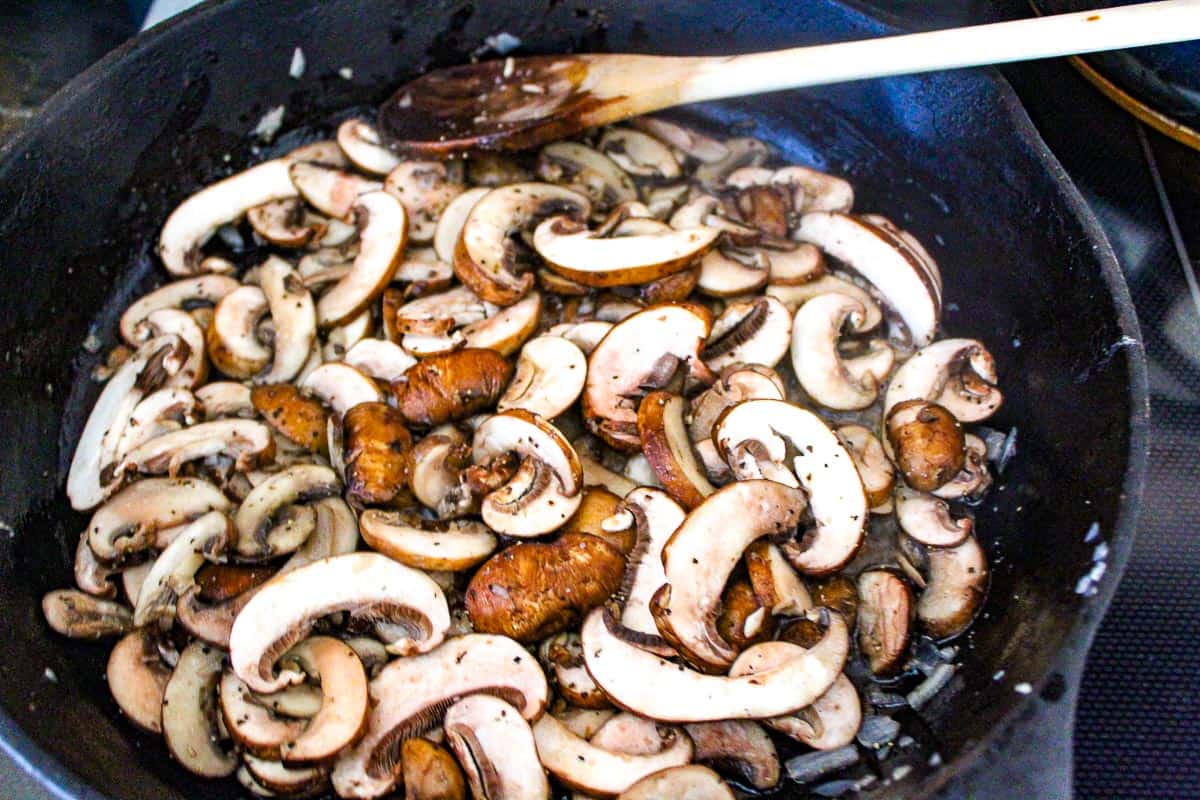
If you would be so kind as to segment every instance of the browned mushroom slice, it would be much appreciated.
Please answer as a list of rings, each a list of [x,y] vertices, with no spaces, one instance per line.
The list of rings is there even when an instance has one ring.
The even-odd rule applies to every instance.
[[[717,372],[738,364],[775,367],[787,352],[792,331],[792,321],[783,304],[774,298],[759,297],[749,301],[730,303],[714,322],[711,334],[701,355],[710,368]]]
[[[386,175],[400,163],[400,159],[384,145],[377,129],[367,121],[359,119],[347,119],[338,128],[336,136],[338,145],[347,158],[359,169],[377,175]]]
[[[200,271],[201,259],[200,248],[219,226],[238,219],[250,209],[268,202],[296,196],[297,188],[289,174],[289,159],[272,159],[208,186],[187,198],[169,215],[160,235],[158,251],[165,267],[172,275],[189,275]]]
[[[637,434],[637,409],[642,397],[650,390],[667,387],[682,366],[693,379],[711,382],[711,375],[699,355],[712,325],[707,309],[691,304],[665,304],[646,309],[629,317],[612,328],[591,354],[583,396],[583,412],[590,429],[613,447],[628,452],[640,449],[641,441]]]
[[[751,584],[760,603],[772,614],[799,616],[812,609],[813,603],[808,590],[777,547],[769,542],[757,541],[747,548],[744,558]]]
[[[545,670],[554,677],[554,685],[558,695],[575,707],[586,709],[602,709],[612,707],[607,698],[587,673],[584,666],[579,634],[572,632],[557,634],[544,640],[538,650],[539,658]]]
[[[669,743],[659,752],[652,754],[633,755],[609,751],[596,746],[573,734],[562,722],[550,715],[545,715],[532,727],[542,765],[560,781],[570,787],[601,797],[613,797],[646,776],[667,768],[687,764],[691,759],[693,748],[690,739],[679,730],[671,734]]]
[[[433,161],[402,161],[389,172],[384,183],[384,190],[396,198],[404,205],[410,220],[410,236],[414,242],[427,243],[434,239],[438,219],[452,200],[467,188],[452,175],[447,163]]]
[[[681,395],[663,391],[655,391],[645,396],[639,405],[637,425],[643,453],[653,469],[655,475],[667,491],[686,508],[695,508],[717,489],[709,481],[692,448],[684,418],[686,402]]]
[[[811,507],[815,527],[784,547],[784,553],[798,570],[807,574],[821,575],[835,572],[851,560],[862,544],[868,513],[865,494],[853,460],[834,434],[819,417],[797,406],[774,400],[748,400],[726,411],[713,427],[713,439],[738,478],[764,477],[804,487]]]
[[[235,469],[242,472],[274,461],[275,442],[268,427],[257,421],[242,419],[224,419],[198,424],[159,436],[129,451],[116,468],[116,475],[135,473],[146,475],[167,474],[173,478],[186,463],[197,460],[218,458],[231,460]]]
[[[633,784],[620,794],[618,800],[662,800],[666,798],[685,798],[689,800],[734,800],[735,795],[716,772],[707,767],[699,765],[687,765],[665,769],[647,776]]]
[[[404,564],[421,569],[460,571],[469,569],[485,560],[497,548],[497,538],[482,522],[471,520],[442,523],[431,522],[412,512],[369,509],[364,511],[360,520],[362,536],[368,546]]]
[[[318,635],[306,640],[290,650],[284,657],[285,662],[293,663],[320,682],[322,697],[320,708],[307,724],[302,733],[282,744],[282,760],[287,764],[327,761],[348,745],[361,733],[366,722],[369,702],[367,677],[362,662],[351,648],[340,640]]]
[[[62,635],[74,638],[96,639],[126,634],[133,626],[132,615],[128,608],[116,602],[97,598],[76,590],[55,590],[45,595],[42,600],[43,615],[51,628]]]
[[[620,616],[614,633],[643,648],[667,657],[674,656],[674,649],[662,638],[650,609],[650,603],[655,593],[666,581],[661,554],[663,547],[685,518],[685,511],[664,492],[649,488],[639,488],[626,495],[623,508],[636,520],[636,538],[634,547],[629,556],[618,597],[620,601]]]
[[[518,250],[514,235],[524,231],[541,218],[554,214],[567,214],[576,219],[585,219],[590,213],[590,203],[584,196],[566,188],[544,183],[519,183],[494,189],[480,199],[469,212],[456,245],[454,257],[455,272],[460,280],[483,299],[499,305],[510,305],[523,297],[532,287],[534,280],[532,273],[522,271],[522,255]]]
[[[650,606],[660,632],[690,662],[705,670],[725,671],[737,656],[737,651],[724,641],[716,629],[716,618],[720,609],[722,588],[747,547],[759,537],[786,533],[797,525],[806,504],[801,491],[770,481],[748,480],[734,483],[719,490],[691,512],[664,547],[662,557],[667,584],[657,592]],[[721,537],[714,537],[713,531],[722,531]]]
[[[106,680],[113,697],[123,714],[136,726],[150,733],[162,733],[162,707],[165,688],[172,670],[163,663],[159,653],[158,643],[148,629],[139,629],[131,632],[119,641],[110,654],[106,670]]]
[[[424,738],[417,737],[404,740],[401,749],[400,760],[403,766],[404,788],[404,797],[410,800],[467,800],[467,790],[463,775],[453,756],[444,748]]]
[[[348,273],[320,297],[316,307],[318,322],[324,329],[341,324],[356,316],[384,291],[398,266],[407,241],[408,219],[403,206],[393,197],[383,192],[370,192],[357,198],[352,208],[359,231],[359,251]]]
[[[988,582],[988,568],[986,556],[976,537],[970,534],[962,543],[950,548],[925,547],[906,536],[900,537],[901,552],[919,572],[925,583],[916,607],[917,618],[929,635],[939,639],[951,638],[965,631],[978,613],[986,594]]]
[[[150,478],[129,485],[95,512],[87,527],[89,545],[99,559],[115,563],[155,546],[156,531],[182,524],[213,510],[227,511],[232,505],[217,486],[199,479],[180,479]]]
[[[184,649],[165,687],[162,708],[162,725],[164,738],[171,755],[189,771],[202,777],[213,778],[227,777],[237,768],[237,756],[220,746],[215,693],[225,657],[223,652],[206,644],[194,642]]]
[[[481,566],[472,578],[464,595],[465,605],[475,629],[481,632],[502,634],[522,642],[534,642],[567,629],[593,608],[606,601],[619,587],[625,560],[617,549],[600,538],[584,534],[567,534],[550,543],[522,542],[499,552]]]
[[[838,426],[835,433],[853,459],[864,487],[872,513],[889,513],[891,509],[891,495],[895,480],[895,470],[878,438],[867,427],[856,424]]]
[[[338,757],[332,776],[338,796],[355,798],[376,797],[389,791],[399,779],[401,746],[406,739],[423,734],[439,724],[446,708],[469,695],[486,694],[501,698],[513,706],[526,721],[542,716],[548,697],[548,685],[536,660],[518,644],[504,637],[481,634],[469,634],[451,639],[431,653],[390,662],[369,685],[373,701],[363,739]]]
[[[138,325],[153,312],[160,309],[175,309],[219,302],[222,298],[239,287],[238,281],[230,276],[209,274],[173,281],[144,295],[128,307],[122,314],[119,327],[123,339],[130,345],[141,344],[137,333]]]
[[[73,572],[76,584],[81,590],[95,597],[110,599],[116,596],[116,588],[111,579],[120,574],[122,570],[105,565],[98,559],[88,543],[87,533],[80,536],[76,551]]]
[[[314,452],[325,452],[327,448],[325,432],[328,415],[321,403],[300,393],[295,386],[288,384],[257,386],[250,392],[250,400],[255,410],[277,431],[289,440]]]
[[[858,639],[861,650],[867,657],[872,672],[876,675],[887,676],[899,669],[907,652],[914,610],[911,590],[902,577],[886,569],[871,569],[860,573],[857,583],[859,596],[858,617]]]
[[[315,239],[321,239],[327,227],[319,218],[306,212],[306,206],[300,198],[293,197],[268,202],[247,210],[246,218],[258,236],[270,243],[278,246],[291,248],[302,247]]]
[[[542,148],[538,156],[536,171],[539,178],[548,182],[568,185],[586,195],[592,202],[596,210],[605,211],[624,202],[638,200],[637,187],[630,178],[613,160],[596,150],[576,142],[562,141],[549,144]]]
[[[357,404],[346,413],[343,424],[345,476],[347,492],[351,498],[365,505],[390,503],[407,487],[409,480],[409,467],[408,452],[412,447],[412,439],[399,412],[383,403],[370,402]]]
[[[620,508],[622,498],[604,487],[597,486],[585,489],[579,509],[558,531],[563,534],[570,533],[585,533],[603,538],[627,556],[635,546],[636,533],[633,515]]]
[[[258,338],[258,327],[269,308],[265,293],[257,286],[241,286],[224,296],[216,305],[212,320],[205,331],[208,356],[220,371],[231,378],[241,380],[250,378],[257,374],[271,362],[272,350]]]
[[[900,367],[890,381],[885,400],[885,414],[905,400],[923,400],[936,403],[947,409],[960,423],[977,422],[991,416],[1002,403],[1003,395],[996,386],[997,377],[994,360],[982,343],[971,339],[946,339],[924,347]]]
[[[881,377],[869,371],[860,377],[851,373],[838,346],[843,330],[847,325],[855,333],[863,332],[866,316],[865,308],[859,301],[847,295],[831,293],[817,296],[800,307],[796,314],[792,330],[791,355],[793,368],[803,388],[812,399],[824,406],[839,410],[856,410],[872,405],[878,394]]]
[[[440,644],[449,625],[449,614],[444,595],[435,582],[425,574],[374,553],[352,553],[318,561],[273,580],[258,591],[236,618],[230,640],[230,656],[234,672],[254,690],[269,692],[303,680],[303,672],[285,668],[275,675],[275,663],[289,646],[304,639],[318,618],[343,609],[370,619],[395,623],[404,634],[387,648],[392,652],[404,654],[426,652]]]
[[[736,651],[740,652],[746,648],[769,639],[774,625],[770,612],[759,600],[750,584],[745,579],[737,578],[730,581],[722,593],[719,612],[715,621],[715,629],[720,638]]]
[[[223,512],[213,511],[198,518],[187,526],[155,560],[138,591],[134,611],[134,624],[141,627],[156,621],[165,621],[168,626],[175,616],[175,606],[180,595],[193,585],[195,574],[204,563],[221,559],[231,542],[233,527],[229,518]]]
[[[549,800],[550,787],[539,759],[531,728],[518,709],[501,699],[483,694],[477,694],[458,701],[445,712],[444,725],[446,739],[463,766],[474,797],[502,800]]]
[[[392,385],[398,408],[410,425],[426,428],[461,419],[489,408],[499,397],[507,385],[513,370],[512,364],[495,351],[484,349],[465,349],[422,360],[405,372],[403,378]]]
[[[712,722],[693,723],[683,726],[695,747],[693,757],[696,761],[725,766],[737,773],[742,780],[759,790],[768,789],[778,784],[780,777],[780,764],[775,747],[769,736],[757,722],[750,720],[727,720]]]

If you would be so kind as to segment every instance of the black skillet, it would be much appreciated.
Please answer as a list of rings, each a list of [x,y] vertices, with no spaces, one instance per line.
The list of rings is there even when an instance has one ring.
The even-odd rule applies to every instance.
[[[0,154],[0,521],[0,657],[0,744],[59,797],[141,799],[238,797],[236,786],[198,782],[171,763],[162,745],[122,722],[102,680],[106,647],[65,641],[48,632],[38,609],[41,594],[71,582],[71,553],[84,519],[70,511],[60,490],[75,439],[98,389],[87,373],[115,341],[115,319],[129,300],[164,279],[150,248],[166,212],[198,186],[262,157],[246,136],[267,109],[284,103],[287,134],[268,153],[329,130],[340,109],[377,104],[393,86],[426,68],[462,62],[501,30],[521,38],[524,53],[619,50],[679,54],[747,51],[884,34],[894,29],[842,3],[824,0],[782,2],[519,0],[489,3],[374,0],[233,0],[204,7],[120,48],[69,85]],[[785,158],[847,175],[858,189],[861,209],[884,211],[918,234],[940,260],[946,279],[946,329],[988,341],[997,359],[1008,399],[994,426],[1019,428],[1019,452],[977,517],[995,572],[984,614],[963,644],[965,666],[934,702],[905,721],[920,757],[882,764],[881,779],[904,763],[913,768],[901,781],[878,781],[867,797],[1069,797],[1072,706],[1086,651],[1128,555],[1144,478],[1147,423],[1146,374],[1133,308],[1112,253],[1088,208],[1036,134],[1009,88],[992,72],[975,70],[852,84],[710,105],[684,115],[718,133],[757,135],[777,145]],[[1077,592],[1102,540],[1108,570],[1091,596]],[[299,80],[287,75],[296,45],[306,54],[307,70]],[[794,786],[778,796],[804,797]]]

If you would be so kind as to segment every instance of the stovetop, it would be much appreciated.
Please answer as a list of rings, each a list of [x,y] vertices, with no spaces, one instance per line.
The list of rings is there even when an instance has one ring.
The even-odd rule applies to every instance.
[[[1136,303],[1149,365],[1152,400],[1152,427],[1149,478],[1137,540],[1123,580],[1092,649],[1081,691],[1075,731],[1076,796],[1090,800],[1200,797],[1200,578],[1200,405],[1200,293],[1190,275],[1200,264],[1185,254],[1200,256],[1200,155],[1149,131],[1103,98],[1063,60],[1006,66],[1001,70],[1019,94],[1039,130],[1098,215],[1120,259]],[[122,0],[0,0],[0,138],[18,128],[58,86],[136,31]],[[1028,6],[1016,0],[876,0],[875,5],[905,19],[913,28],[930,28],[1028,15]],[[0,760],[0,798],[50,799],[14,766]],[[1170,203],[1180,235],[1175,241],[1165,206]]]

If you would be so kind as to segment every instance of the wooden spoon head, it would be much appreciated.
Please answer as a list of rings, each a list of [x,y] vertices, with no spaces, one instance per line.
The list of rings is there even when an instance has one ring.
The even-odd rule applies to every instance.
[[[402,155],[420,157],[444,157],[462,152],[492,150],[518,150],[534,147],[610,120],[620,103],[621,97],[597,98],[585,87],[592,59],[587,56],[542,56],[514,59],[502,59],[432,71],[399,88],[380,108],[380,126],[390,148]]]

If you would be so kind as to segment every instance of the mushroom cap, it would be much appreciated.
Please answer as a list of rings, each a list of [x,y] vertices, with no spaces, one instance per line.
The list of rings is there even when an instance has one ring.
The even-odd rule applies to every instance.
[[[464,768],[473,796],[483,798],[511,798],[515,800],[550,800],[550,787],[540,761],[530,725],[516,708],[502,699],[484,694],[476,694],[458,701],[447,710],[443,722],[447,742],[457,755]]]
[[[301,681],[304,674],[287,668],[274,675],[275,662],[289,648],[306,637],[318,617],[347,609],[359,615],[391,621],[403,626],[404,636],[387,648],[393,653],[425,653],[440,644],[451,620],[443,591],[428,575],[373,553],[353,553],[326,558],[281,576],[264,585],[237,615],[230,637],[230,659],[235,673],[255,691],[270,692]]]
[[[406,371],[400,380],[392,384],[397,407],[411,426],[427,428],[462,419],[492,406],[508,384],[513,368],[509,361],[494,350],[467,348],[423,359]]]
[[[965,436],[960,424],[948,410],[936,403],[920,400],[905,400],[891,407],[884,418],[884,429],[890,452],[907,484],[920,491],[932,491],[954,479],[965,464]]]
[[[405,740],[401,748],[400,760],[403,766],[404,788],[403,797],[407,800],[466,800],[468,790],[461,770],[455,759],[446,748],[425,738],[416,737]]]

